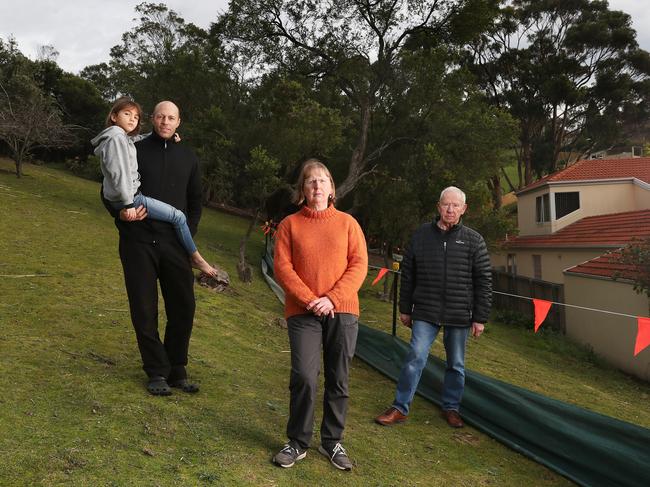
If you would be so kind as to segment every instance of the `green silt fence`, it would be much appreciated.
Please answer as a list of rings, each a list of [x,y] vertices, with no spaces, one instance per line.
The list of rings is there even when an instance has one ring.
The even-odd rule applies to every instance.
[[[615,486],[650,486],[650,430],[586,410],[474,372],[466,370],[466,381],[462,404],[462,416],[466,422],[504,444],[582,485],[610,487]],[[360,323],[356,354],[359,358],[386,376],[396,380],[409,347],[403,340]],[[416,393],[439,406],[445,362],[430,355]]]

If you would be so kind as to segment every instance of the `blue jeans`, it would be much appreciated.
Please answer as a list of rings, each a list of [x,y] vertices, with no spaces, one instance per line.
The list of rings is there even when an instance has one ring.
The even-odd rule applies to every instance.
[[[181,243],[188,255],[192,255],[197,249],[192,237],[183,212],[168,204],[156,199],[145,196],[139,191],[134,197],[134,205],[136,208],[140,206],[145,206],[148,218],[165,222],[171,223],[174,227]],[[117,209],[121,209],[125,206],[118,202],[111,202],[112,206]]]
[[[442,326],[430,322],[415,320],[412,324],[412,333],[409,352],[402,367],[398,381],[395,400],[392,406],[407,415],[423,370],[426,364],[430,348]],[[466,343],[471,327],[461,327],[445,326],[443,339],[446,355],[446,365],[442,393],[442,409],[459,411],[465,380],[464,363]]]

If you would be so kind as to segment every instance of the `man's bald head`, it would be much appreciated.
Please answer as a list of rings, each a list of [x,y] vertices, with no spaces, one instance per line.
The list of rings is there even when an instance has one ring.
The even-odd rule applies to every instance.
[[[180,111],[176,104],[170,101],[160,101],[155,107],[152,116],[152,124],[155,132],[164,139],[171,139],[180,124]]]
[[[177,105],[170,101],[164,100],[160,102],[154,107],[153,116],[155,116],[158,111],[161,110],[175,111],[179,119],[180,117],[180,111]]]

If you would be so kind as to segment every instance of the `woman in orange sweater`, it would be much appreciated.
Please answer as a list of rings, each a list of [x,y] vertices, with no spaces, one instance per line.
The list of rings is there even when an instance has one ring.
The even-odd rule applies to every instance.
[[[295,190],[294,201],[301,209],[283,220],[278,227],[275,237],[274,273],[285,292],[285,317],[287,321],[291,352],[290,397],[290,409],[287,427],[288,442],[273,458],[274,463],[286,469],[305,457],[311,440],[320,363],[321,345],[323,350],[325,387],[319,452],[327,456],[333,465],[342,470],[350,470],[352,465],[341,443],[347,410],[349,366],[355,350],[358,328],[359,305],[358,292],[366,276],[368,260],[365,238],[355,218],[334,208],[335,186],[328,168],[317,159],[310,159],[303,164]]]

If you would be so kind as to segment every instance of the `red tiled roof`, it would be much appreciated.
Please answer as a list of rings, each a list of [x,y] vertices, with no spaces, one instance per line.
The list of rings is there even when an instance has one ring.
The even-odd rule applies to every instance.
[[[634,279],[637,274],[636,268],[632,265],[619,263],[620,252],[614,252],[605,254],[570,268],[564,272],[574,274],[578,274],[609,278],[612,279],[616,278],[623,279]]]
[[[650,157],[641,157],[639,158],[611,159],[589,159],[581,160],[570,166],[564,169],[551,174],[521,189],[518,193],[526,192],[549,183],[565,181],[604,180],[610,179],[635,178],[650,184]]]
[[[650,209],[644,210],[586,217],[550,235],[520,236],[504,241],[505,248],[569,248],[620,247],[630,242],[636,238],[650,237]]]

